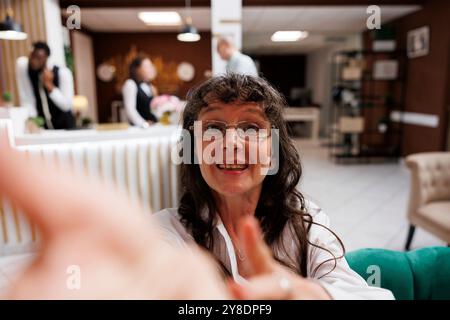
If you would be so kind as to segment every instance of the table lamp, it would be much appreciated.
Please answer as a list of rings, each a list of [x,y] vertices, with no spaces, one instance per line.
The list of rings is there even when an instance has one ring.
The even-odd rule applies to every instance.
[[[72,102],[73,106],[73,111],[76,113],[81,113],[87,110],[89,105],[88,101],[86,97],[82,95],[75,95],[73,98]]]
[[[73,98],[72,103],[73,111],[76,119],[76,123],[77,127],[81,127],[82,125],[82,114],[86,112],[88,109],[89,104],[87,99],[85,96],[81,95],[75,95]]]

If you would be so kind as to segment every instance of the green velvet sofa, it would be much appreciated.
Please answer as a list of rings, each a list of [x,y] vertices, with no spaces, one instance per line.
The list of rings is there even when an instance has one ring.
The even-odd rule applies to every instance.
[[[433,300],[450,299],[450,247],[429,247],[407,252],[401,252],[382,249],[362,249],[347,253],[346,258],[351,268],[359,274],[371,285],[378,284],[382,287],[392,291],[396,299],[403,300]]]

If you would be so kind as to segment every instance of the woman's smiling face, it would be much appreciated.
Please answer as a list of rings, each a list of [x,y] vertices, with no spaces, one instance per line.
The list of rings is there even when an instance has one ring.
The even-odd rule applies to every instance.
[[[261,107],[255,103],[231,103],[227,104],[218,102],[203,108],[199,115],[197,125],[201,126],[201,131],[196,131],[195,137],[196,141],[196,152],[198,159],[202,159],[199,164],[201,173],[209,187],[220,195],[227,196],[234,196],[241,195],[261,187],[270,163],[271,149],[270,123],[267,119]]]

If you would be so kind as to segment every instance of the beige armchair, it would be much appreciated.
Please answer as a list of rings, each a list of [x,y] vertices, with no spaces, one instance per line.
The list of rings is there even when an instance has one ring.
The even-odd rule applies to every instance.
[[[416,226],[422,228],[435,235],[450,245],[450,152],[431,152],[411,155],[406,158],[406,163],[411,172],[411,185],[408,212],[408,217],[410,224],[405,250],[409,250]]]

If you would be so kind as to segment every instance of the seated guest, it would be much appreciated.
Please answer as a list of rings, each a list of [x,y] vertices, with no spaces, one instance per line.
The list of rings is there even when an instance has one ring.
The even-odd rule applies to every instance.
[[[75,119],[72,113],[72,101],[74,93],[73,78],[69,69],[65,67],[56,65],[51,68],[47,67],[47,61],[50,54],[50,50],[47,44],[43,42],[37,42],[33,44],[33,49],[28,57],[18,57],[16,64],[16,76],[20,99],[20,103],[24,106],[28,108],[30,117],[42,117],[45,121],[45,129],[71,129],[75,127]]]
[[[123,101],[127,116],[131,124],[139,127],[146,128],[158,120],[149,108],[153,97],[157,95],[156,89],[150,82],[154,73],[154,67],[150,59],[145,57],[136,57],[131,63],[129,67],[129,73],[130,79],[126,80],[122,88]]]
[[[230,275],[236,283],[231,286],[234,296],[252,299],[328,299],[332,298],[393,299],[392,294],[386,290],[369,286],[358,274],[351,270],[344,257],[344,249],[341,241],[329,228],[329,219],[320,208],[306,200],[297,188],[302,173],[298,153],[288,135],[283,115],[285,103],[281,95],[264,80],[256,77],[234,74],[209,79],[189,95],[183,116],[183,128],[192,138],[183,143],[183,155],[188,154],[181,165],[181,178],[182,194],[179,208],[164,209],[154,215],[164,228],[167,240],[175,246],[187,247],[194,244],[209,251],[223,268],[224,275]],[[259,154],[258,150],[273,150],[278,147],[278,157],[270,155],[250,162],[249,154]],[[278,170],[270,175],[269,165],[274,165]],[[279,134],[271,133],[272,128],[277,129]],[[206,150],[214,150],[210,155]]]

